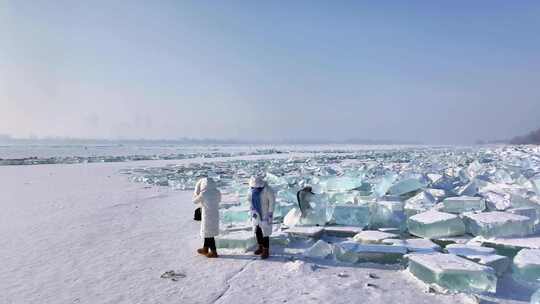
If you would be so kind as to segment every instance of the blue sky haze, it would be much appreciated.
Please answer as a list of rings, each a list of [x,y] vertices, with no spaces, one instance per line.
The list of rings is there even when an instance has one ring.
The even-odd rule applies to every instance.
[[[101,138],[130,138],[171,139],[180,137],[250,139],[343,139],[354,138],[421,141],[428,143],[470,143],[478,139],[508,138],[540,127],[540,1],[530,1],[159,1],[0,1],[0,132],[17,136],[59,136]]]

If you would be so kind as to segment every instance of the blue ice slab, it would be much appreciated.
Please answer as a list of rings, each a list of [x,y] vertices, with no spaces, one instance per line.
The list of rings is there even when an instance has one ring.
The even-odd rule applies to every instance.
[[[336,250],[334,251],[337,260],[351,263],[358,262],[396,263],[400,261],[403,255],[407,253],[407,247],[400,245],[376,244],[362,244],[355,242],[346,241],[335,244]]]
[[[486,207],[485,201],[483,198],[479,197],[461,196],[456,197],[451,197],[444,199],[443,203],[444,207],[443,207],[442,211],[446,212],[459,214],[460,213],[474,211],[483,211]]]
[[[425,184],[417,178],[408,178],[399,181],[391,186],[388,190],[388,193],[392,195],[401,195],[409,193],[415,191],[419,190],[425,187]]]
[[[537,195],[540,195],[540,176],[538,176],[530,179],[532,186],[533,184],[533,189]]]
[[[427,211],[432,208],[433,208],[436,203],[436,199],[431,193],[426,191],[422,191],[406,201],[404,206],[405,212],[409,218],[415,214]]]
[[[328,178],[321,182],[322,187],[327,191],[345,191],[352,190],[361,186],[362,186],[362,179],[358,177],[342,176],[332,177]]]
[[[515,279],[528,285],[535,286],[540,286],[540,249],[521,249],[518,253],[514,258],[513,263],[513,272],[512,274]]]
[[[331,224],[347,226],[365,227],[369,224],[370,210],[369,206],[365,204],[356,205],[342,204],[330,206],[331,220],[330,219]]]
[[[397,178],[397,174],[393,172],[392,172],[383,176],[375,186],[373,189],[373,193],[374,193],[376,197],[381,197],[387,194],[388,191]]]
[[[530,218],[523,216],[506,212],[492,211],[494,212],[487,212],[471,214],[465,214],[464,219],[467,228],[467,232],[477,236],[482,236],[486,238],[513,236],[524,236],[532,234],[534,230],[534,226]]]
[[[540,304],[540,289],[536,291],[531,297],[530,304]]]
[[[399,201],[379,201],[370,204],[370,220],[369,227],[374,228],[405,227],[405,222],[406,218],[404,210],[404,203]]]
[[[250,214],[249,209],[248,207],[240,206],[236,206],[228,209],[224,209],[220,210],[220,219],[221,223],[225,224],[244,223],[248,222],[250,219]]]
[[[497,282],[497,277],[495,271],[491,267],[483,266],[452,254],[432,253],[413,253],[406,256],[409,262],[408,267],[409,272],[419,279],[429,284],[434,283],[451,291],[470,292],[492,292],[496,292]]]
[[[236,249],[240,249],[247,250],[251,248],[256,244],[254,232],[250,231],[238,231],[232,232],[227,234],[221,235],[215,238],[216,242],[216,247],[219,248]]]
[[[457,215],[441,212],[435,210],[431,210],[426,212],[417,214],[411,217],[407,221],[407,225],[410,233],[417,236],[431,239],[444,237],[464,235],[466,228],[463,222]]]

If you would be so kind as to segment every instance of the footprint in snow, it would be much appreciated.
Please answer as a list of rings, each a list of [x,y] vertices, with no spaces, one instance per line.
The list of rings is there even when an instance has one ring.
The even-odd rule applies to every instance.
[[[161,276],[161,278],[166,279],[170,279],[173,281],[177,281],[182,278],[185,278],[186,276],[184,273],[180,272],[176,272],[172,270],[164,272]]]

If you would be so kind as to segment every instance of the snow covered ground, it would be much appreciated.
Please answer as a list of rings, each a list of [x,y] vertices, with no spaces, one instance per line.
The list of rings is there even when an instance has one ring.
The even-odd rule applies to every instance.
[[[334,265],[331,261],[312,261],[283,254],[278,248],[268,261],[260,261],[249,254],[223,253],[219,259],[210,259],[197,255],[195,250],[200,247],[199,223],[192,220],[191,192],[175,191],[165,187],[148,187],[143,184],[131,182],[118,171],[135,163],[96,163],[89,164],[0,167],[0,303],[359,303],[448,303],[475,302],[474,298],[462,294],[446,295],[428,292],[426,287],[398,266],[383,266],[372,264],[353,266]],[[491,300],[500,303],[527,303],[532,291],[509,284],[505,284]],[[157,166],[198,161],[194,160],[140,162],[136,164]],[[160,277],[170,269],[179,274],[176,281]]]

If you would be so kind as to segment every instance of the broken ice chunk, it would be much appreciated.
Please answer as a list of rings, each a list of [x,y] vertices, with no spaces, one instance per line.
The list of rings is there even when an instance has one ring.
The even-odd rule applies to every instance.
[[[326,226],[325,228],[324,226],[324,231],[325,235],[329,236],[340,237],[351,237],[361,232],[363,228],[362,227],[350,226]]]
[[[377,196],[375,197],[381,197],[387,194],[388,190],[392,185],[397,178],[397,174],[393,172],[392,172],[383,176],[373,189],[373,193]]]
[[[538,196],[527,197],[523,197],[527,194],[517,194],[513,193],[509,196],[511,197],[512,207],[515,208],[534,208],[540,211],[540,200]]]
[[[239,231],[235,232],[232,232],[224,235],[220,235],[215,238],[216,243],[216,247],[220,248],[237,249],[242,249],[247,250],[252,247],[256,244],[255,239],[254,233],[251,231]]]
[[[436,200],[436,201],[440,201],[446,197],[447,195],[446,191],[442,189],[433,189],[429,188],[431,189],[425,189],[424,191],[432,195]]]
[[[386,239],[382,241],[385,244],[398,245],[405,246],[409,252],[431,252],[440,251],[441,247],[428,239],[417,238],[415,239],[408,239],[404,240],[396,239]]]
[[[446,212],[459,214],[460,213],[472,211],[483,211],[485,208],[485,201],[479,197],[462,196],[458,197],[452,197],[444,199],[443,204],[444,206],[442,211]]]
[[[410,233],[416,236],[430,239],[435,238],[464,235],[465,231],[465,226],[462,220],[457,215],[432,210],[415,215],[411,217],[407,220],[407,225]]]
[[[417,204],[430,205],[430,206],[435,204],[437,200],[435,198],[431,193],[426,191],[422,191],[406,201],[406,203],[411,204]]]
[[[297,208],[293,208],[286,214],[283,220],[283,224],[286,226],[291,227],[293,227],[300,224],[300,219],[302,215],[300,210]]]
[[[265,177],[265,181],[273,186],[287,185],[288,181],[284,177],[278,176],[274,174],[267,172]]]
[[[474,160],[468,167],[466,171],[468,177],[471,179],[480,174],[485,170],[478,160]]]
[[[363,196],[367,196],[373,194],[373,185],[367,182],[362,182],[361,186],[357,188],[356,189],[358,193],[358,195]]]
[[[354,251],[358,256],[358,262],[370,262],[383,263],[385,264],[390,263],[394,263],[398,262],[402,259],[403,255],[407,253],[407,247],[400,245],[395,245],[373,244],[358,244]]]
[[[516,208],[508,209],[507,212],[514,214],[520,215],[528,217],[532,219],[536,219],[537,215],[537,209],[532,207],[518,207],[520,208]]]
[[[540,304],[540,289],[536,291],[531,297],[530,304]]]
[[[466,214],[464,218],[468,232],[476,236],[482,236],[486,238],[512,236],[524,236],[533,233],[533,227],[530,218],[523,216],[505,212],[494,211],[492,212],[488,212],[472,214]]]
[[[304,256],[312,258],[318,258],[323,259],[327,257],[332,254],[332,245],[322,240],[318,240],[318,241],[304,252]]]
[[[278,201],[274,207],[274,214],[273,212],[274,219],[281,219],[285,217],[295,206],[295,204],[282,201],[279,202]]]
[[[477,195],[479,188],[475,179],[467,184],[459,188],[458,189],[456,192],[459,196],[473,196]]]
[[[354,205],[350,205],[341,204],[330,207],[331,217],[331,223],[337,225],[354,226],[363,227],[367,226],[369,222],[369,218],[370,210],[368,204]]]
[[[370,204],[370,222],[369,226],[372,228],[395,227],[403,227],[405,222],[406,217],[404,211],[404,203],[399,201],[380,201]]]
[[[510,266],[511,262],[509,258],[505,256],[499,255],[493,254],[495,255],[489,255],[480,257],[477,261],[480,264],[493,268],[496,272],[497,276],[502,276],[507,270]],[[475,260],[474,257],[473,260]]]
[[[521,282],[522,282],[534,285],[540,285],[540,249],[521,249],[518,253],[514,258],[513,263],[513,277]]]
[[[432,239],[433,241],[441,246],[446,246],[450,244],[465,244],[469,242],[473,239],[473,236],[467,234],[460,236],[444,237],[440,237]]]
[[[416,178],[408,178],[406,179],[400,180],[400,181],[394,184],[388,189],[388,193],[392,195],[401,195],[416,191],[426,186],[420,180]]]
[[[377,230],[383,232],[396,234],[400,234],[402,233],[402,229],[397,227],[385,227],[383,228],[377,228]]]
[[[300,218],[300,223],[301,225],[312,226],[323,226],[326,224],[327,220],[327,209],[325,208],[319,207],[318,207],[306,210],[304,215]]]
[[[512,207],[512,205],[509,194],[495,191],[483,191],[482,194],[486,201],[486,206],[487,206],[489,210],[498,210],[503,211],[511,207]]]
[[[400,245],[368,244],[362,244],[347,241],[335,244],[335,256],[337,260],[352,263],[359,261],[364,262],[391,263],[398,262],[407,251],[407,247]]]
[[[486,239],[482,239],[482,245],[488,246],[496,248],[500,252],[504,252],[504,255],[510,256],[514,256],[519,250],[524,249],[540,249],[540,236],[529,236],[521,238],[514,237],[510,238],[506,237]]]
[[[406,201],[404,207],[405,212],[408,217],[412,216],[419,213],[427,211],[433,207],[436,203],[436,199],[430,192],[422,191]]]
[[[434,283],[442,287],[452,291],[473,292],[496,292],[497,280],[495,272],[492,268],[478,264],[452,254],[432,253],[413,253],[406,256],[409,262],[408,269],[415,277],[429,284]]]
[[[529,218],[533,225],[533,229],[538,223],[538,211],[536,208],[528,207],[522,207],[520,208],[516,208],[508,209],[507,212],[514,214],[525,216]]]
[[[349,204],[356,203],[357,201],[357,197],[358,193],[357,191],[353,191],[351,192],[337,192],[329,193],[329,202],[333,204],[337,203],[338,204]]]
[[[493,173],[492,179],[497,182],[502,183],[510,184],[514,182],[513,181],[512,177],[509,173],[509,172],[503,169],[497,169],[495,173],[494,175]]]
[[[356,263],[359,259],[359,257],[354,250],[354,248],[356,248],[358,244],[355,242],[345,241],[347,242],[343,242],[336,244],[334,244],[333,249],[334,256],[336,260],[347,263]]]
[[[341,176],[339,177],[330,177],[320,183],[326,191],[346,191],[354,189],[360,187],[362,184],[362,180],[358,177]]]
[[[530,181],[533,186],[533,188],[536,194],[539,195],[540,195],[540,176],[536,176],[538,177],[531,178],[531,180]]]
[[[454,189],[462,184],[458,178],[447,175],[443,175],[443,178],[440,179],[435,182],[431,185],[432,188],[452,192],[454,191]]]
[[[382,243],[383,240],[391,238],[399,238],[399,236],[395,234],[378,231],[370,230],[365,230],[367,231],[362,231],[357,234],[353,237],[353,240],[359,243],[366,244],[378,244]]]
[[[301,226],[324,226],[326,223],[326,210],[310,209],[305,211],[305,213],[303,216],[299,208],[292,208],[283,219],[283,224],[288,227]]]
[[[228,209],[222,210],[220,210],[221,219],[220,220],[223,224],[244,223],[249,221],[250,219],[250,215],[249,208],[242,206],[236,206]]]
[[[447,246],[446,245],[445,250],[452,254],[453,254],[464,257],[484,255],[488,255],[495,254],[496,250],[493,248],[477,246],[462,244],[451,244]]]
[[[510,264],[510,259],[505,256],[497,255],[495,249],[491,248],[474,245],[456,244],[450,244],[445,248],[448,253],[454,254],[460,256],[478,263],[484,265],[491,267],[495,270],[498,276],[501,276],[508,268]]]
[[[434,173],[430,173],[426,174],[427,177],[431,183],[435,183],[443,178],[443,175]]]
[[[273,245],[286,246],[290,243],[290,239],[288,238],[288,234],[282,231],[274,231],[270,237],[270,244]]]
[[[278,190],[276,196],[276,200],[283,201],[283,202],[296,203],[297,201],[296,193],[290,190],[285,190],[281,189],[283,190]]]
[[[319,238],[322,236],[324,229],[323,227],[317,227],[299,226],[295,226],[297,227],[293,227],[286,230],[285,231],[289,236],[297,238]]]

